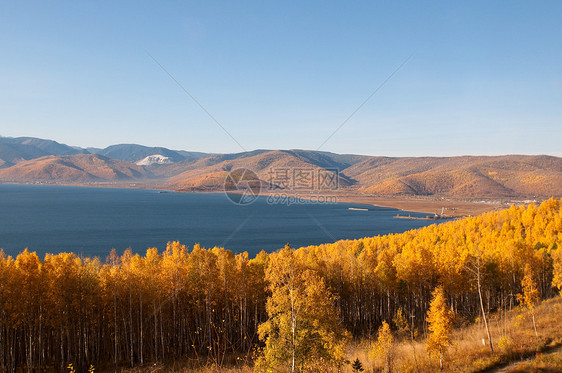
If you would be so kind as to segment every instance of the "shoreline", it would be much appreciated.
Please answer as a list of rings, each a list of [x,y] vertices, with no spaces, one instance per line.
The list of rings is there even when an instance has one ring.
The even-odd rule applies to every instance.
[[[303,194],[291,192],[286,192],[270,193],[260,193],[260,196],[282,195],[282,196],[312,200],[319,197],[334,197],[337,203],[351,203],[369,205],[367,206],[394,208],[403,212],[413,212],[427,214],[432,216],[441,214],[445,217],[450,218],[459,218],[478,215],[488,212],[509,208],[511,204],[519,202],[514,199],[485,199],[483,198],[465,199],[441,196],[374,196],[357,193],[325,193]]]
[[[470,201],[445,197],[438,197],[434,196],[428,197],[384,196],[346,195],[338,197],[338,202],[353,203],[359,203],[382,207],[395,208],[402,211],[406,211],[422,213],[430,215],[439,215],[443,212],[444,216],[456,218],[479,215],[483,213],[501,209],[509,207],[510,203],[506,204],[494,201]]]
[[[422,213],[432,215],[440,215],[442,211],[445,217],[458,218],[477,215],[488,212],[509,208],[510,204],[524,202],[516,198],[459,198],[447,196],[373,196],[347,191],[306,193],[300,194],[293,191],[284,192],[280,190],[278,193],[268,192],[260,192],[260,196],[280,195],[288,197],[312,200],[319,197],[329,197],[334,198],[336,203],[353,203],[379,207],[394,208],[401,211]],[[150,183],[132,183],[128,182],[110,183],[35,183],[2,182],[0,184],[10,185],[64,186],[128,189],[140,189],[181,193],[225,193],[221,190],[176,190],[168,188],[160,182],[155,181]]]

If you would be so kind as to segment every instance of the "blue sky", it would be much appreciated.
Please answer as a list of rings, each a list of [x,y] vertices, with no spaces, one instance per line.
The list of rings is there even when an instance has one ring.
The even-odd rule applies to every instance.
[[[243,150],[152,60],[151,55],[246,149],[317,149],[395,69],[410,57],[409,61],[320,149],[332,152],[400,156],[484,154],[549,154],[562,156],[562,29],[560,1],[375,2],[209,1],[115,2],[3,1],[0,5],[0,135],[50,138],[70,145],[103,147],[120,142],[207,152],[237,152]]]

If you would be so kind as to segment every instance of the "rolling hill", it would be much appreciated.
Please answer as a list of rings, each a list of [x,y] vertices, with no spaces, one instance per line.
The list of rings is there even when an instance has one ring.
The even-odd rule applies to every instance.
[[[194,152],[182,150],[172,150],[162,147],[151,147],[135,144],[124,144],[112,145],[102,149],[93,147],[87,148],[74,147],[51,140],[29,137],[21,137],[13,138],[0,136],[0,167],[5,163],[5,167],[10,166],[24,160],[28,160],[38,158],[49,155],[53,155],[98,154],[111,158],[131,162],[137,162],[149,156],[159,155],[169,158],[171,162],[179,162],[190,159],[195,159],[208,156],[208,153]]]
[[[562,195],[562,158],[541,155],[541,156],[508,155],[504,156],[482,156],[399,158],[376,157],[356,164],[342,172],[360,185],[360,191],[367,194],[396,195],[446,195],[462,197],[497,197]]]
[[[170,178],[168,186],[174,189],[185,191],[195,190],[217,190],[222,188],[225,178],[229,172],[241,168],[246,168],[255,172],[264,185],[275,184],[274,178],[272,175],[272,170],[278,170],[283,172],[287,169],[290,173],[294,170],[323,170],[330,172],[331,168],[337,168],[334,163],[323,163],[325,167],[321,166],[293,151],[275,150],[277,151],[256,151],[249,154],[245,153],[241,153],[236,158],[216,156],[201,159],[189,165],[189,169],[181,173]],[[351,186],[353,182],[343,177],[339,177],[339,185],[344,187]]]
[[[135,180],[146,177],[148,174],[142,167],[131,163],[113,159],[95,154],[76,154],[78,155],[56,156],[47,156],[21,162],[9,168],[0,169],[0,181],[5,182],[20,182],[27,183],[32,182],[55,183],[87,183],[107,181],[112,181]]]
[[[365,195],[386,196],[446,196],[462,198],[489,197],[539,197],[562,196],[562,158],[544,155],[531,156],[527,155],[434,157],[392,157],[356,155],[304,150],[267,150],[261,149],[247,152],[226,154],[212,154],[130,144],[113,145],[104,149],[71,147],[54,141],[27,137],[13,138],[0,137],[0,182],[45,182],[84,183],[123,180],[149,181],[154,184],[180,191],[220,191],[229,172],[239,168],[251,169],[266,186],[271,182],[280,188],[288,186],[272,180],[272,170],[324,172],[337,178],[340,191]]]
[[[202,158],[185,165],[185,171],[169,178],[169,187],[180,190],[208,190],[219,189],[221,180],[232,170],[243,167],[253,170],[262,181],[267,182],[271,169],[338,169],[339,188],[353,190],[362,194],[395,196],[400,195],[433,195],[463,197],[542,197],[562,195],[562,158],[548,156],[528,156],[518,155],[496,156],[426,157],[393,158],[389,157],[343,156],[327,153],[297,150],[286,151],[259,151],[239,154],[235,157],[218,155]]]
[[[207,155],[209,154],[203,153],[171,150],[163,147],[150,147],[134,144],[119,144],[110,146],[104,149],[90,148],[88,150],[93,153],[99,154],[111,158],[131,162],[138,162],[149,156],[158,155],[168,158],[171,162],[179,162],[188,159],[196,159]]]
[[[2,168],[11,166],[21,161],[33,159],[49,155],[69,155],[87,153],[85,150],[68,146],[52,140],[47,140],[29,137],[20,137],[16,138],[0,137],[0,167]]]

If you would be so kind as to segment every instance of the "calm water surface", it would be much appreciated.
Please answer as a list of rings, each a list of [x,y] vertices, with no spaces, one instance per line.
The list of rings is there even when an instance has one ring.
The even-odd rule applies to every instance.
[[[16,255],[25,248],[35,251],[42,257],[46,253],[70,251],[84,255],[105,258],[113,247],[120,252],[129,247],[142,254],[148,247],[165,248],[167,242],[177,240],[189,246],[198,243],[205,247],[221,246],[236,252],[248,251],[251,257],[261,250],[274,251],[288,243],[296,247],[403,231],[431,224],[432,221],[400,219],[393,218],[399,210],[350,203],[291,205],[270,205],[264,196],[247,206],[234,205],[223,193],[162,193],[152,190],[146,190],[30,185],[0,185],[0,246],[8,255]],[[369,208],[369,211],[353,211],[349,207]],[[413,216],[423,216],[412,212]]]

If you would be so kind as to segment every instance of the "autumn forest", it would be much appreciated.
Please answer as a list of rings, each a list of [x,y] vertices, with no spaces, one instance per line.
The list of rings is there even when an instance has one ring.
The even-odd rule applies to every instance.
[[[72,253],[48,254],[43,259],[26,250],[13,259],[0,251],[0,371],[43,369],[65,371],[71,362],[81,372],[92,366],[108,369],[139,366],[153,362],[183,360],[210,362],[218,366],[233,360],[242,360],[263,372],[275,366],[283,371],[319,371],[340,368],[345,362],[346,343],[352,340],[380,335],[383,326],[395,329],[397,314],[417,338],[431,338],[437,328],[432,318],[439,318],[437,304],[446,305],[446,312],[455,313],[455,323],[470,321],[495,311],[512,309],[526,302],[525,295],[543,299],[554,296],[562,286],[562,201],[551,199],[539,204],[524,205],[406,232],[293,249],[289,246],[270,254],[263,251],[251,259],[247,253],[235,254],[222,248],[187,247],[178,242],[170,242],[161,254],[154,247],[141,256],[129,250],[120,255],[114,251],[106,258],[81,258]]]

